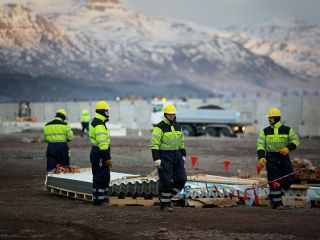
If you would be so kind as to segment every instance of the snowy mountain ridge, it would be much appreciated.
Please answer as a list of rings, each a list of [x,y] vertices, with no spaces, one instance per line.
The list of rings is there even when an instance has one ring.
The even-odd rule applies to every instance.
[[[71,78],[92,82],[120,84],[130,82],[137,84],[145,84],[145,90],[133,94],[148,95],[154,86],[187,85],[196,92],[220,92],[241,91],[245,92],[294,90],[301,89],[312,89],[319,86],[319,56],[314,46],[319,38],[317,34],[318,28],[312,29],[316,39],[305,45],[293,44],[293,42],[284,42],[286,38],[282,36],[279,44],[276,39],[264,38],[263,31],[272,32],[271,27],[265,26],[260,32],[254,28],[245,28],[221,30],[202,27],[194,24],[153,19],[143,15],[132,12],[116,0],[65,1],[69,9],[65,9],[61,14],[49,12],[39,13],[39,6],[30,4],[35,0],[24,0],[26,6],[33,6],[35,11],[21,5],[7,4],[0,6],[0,73],[24,73],[35,77],[45,75]]]
[[[287,69],[293,74],[306,79],[312,79],[316,81],[320,81],[320,28],[305,21],[294,19],[288,19],[284,20],[273,20],[259,25],[248,27],[235,27],[229,28],[227,33],[221,34],[226,37],[242,44],[249,50],[256,54],[270,57],[274,61],[281,66]]]

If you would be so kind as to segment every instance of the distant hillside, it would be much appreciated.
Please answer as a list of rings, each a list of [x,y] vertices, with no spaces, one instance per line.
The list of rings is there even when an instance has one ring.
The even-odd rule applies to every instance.
[[[191,94],[198,96],[223,93],[244,92],[248,93],[263,92],[276,92],[319,89],[319,58],[316,41],[320,39],[316,27],[309,28],[315,38],[314,43],[306,40],[305,47],[298,42],[299,46],[292,45],[290,31],[297,31],[308,23],[297,23],[301,28],[288,28],[286,24],[273,27],[267,24],[253,28],[230,28],[225,31],[202,27],[195,24],[154,19],[132,12],[116,0],[95,0],[83,1],[65,0],[64,10],[55,1],[45,0],[47,7],[41,5],[35,0],[25,0],[25,6],[19,5],[20,1],[11,0],[11,4],[0,4],[0,68],[2,89],[0,99],[15,99],[15,96],[29,96],[40,99],[44,97],[61,99],[78,98],[85,99],[100,93],[104,96],[133,95],[151,96],[168,94],[186,96]],[[5,91],[12,88],[8,78],[15,82],[15,92]],[[35,86],[25,94],[27,82],[31,82]],[[266,33],[273,38],[266,38],[262,33]],[[42,92],[49,92],[45,96]]]
[[[315,83],[319,88],[320,78],[320,27],[309,23],[308,22],[295,19],[286,19],[284,20],[276,20],[253,26],[247,27],[233,27],[228,29],[229,33],[229,38],[240,43],[246,48],[255,54],[270,57],[274,62],[287,69],[294,75],[298,77]]]
[[[61,78],[49,76],[45,76],[31,77],[30,75],[22,74],[0,74],[0,85],[2,86],[0,89],[0,101],[23,101],[27,100],[32,101],[54,101],[77,100],[113,99],[117,96],[123,97],[132,95],[137,96],[143,96],[149,99],[156,96],[163,96],[158,93],[163,93],[170,98],[188,96],[196,96],[211,97],[216,96],[211,91],[207,91],[188,83],[174,84],[161,84],[156,87],[149,85],[142,85],[135,82],[107,83],[99,81],[88,82],[86,81],[68,78]],[[144,95],[140,95],[143,91]]]

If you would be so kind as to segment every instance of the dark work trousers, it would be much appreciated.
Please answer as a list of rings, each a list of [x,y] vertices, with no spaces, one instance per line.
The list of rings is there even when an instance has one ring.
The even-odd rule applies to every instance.
[[[54,143],[48,143],[46,154],[47,162],[47,171],[50,171],[56,168],[56,165],[59,164],[63,166],[69,166],[70,164],[69,152],[69,148],[67,144],[67,142],[58,142]]]
[[[164,206],[165,205],[170,205],[171,201],[171,197],[175,195],[181,191],[184,186],[186,182],[187,178],[184,167],[184,161],[181,154],[179,150],[160,150],[160,154],[161,164],[160,168],[158,169],[159,177],[159,194],[160,204]]]
[[[266,167],[268,177],[268,181],[272,181],[276,179],[292,173],[293,171],[289,155],[284,156],[279,153],[271,152],[266,154],[266,158],[267,162]],[[282,200],[282,195],[289,189],[292,184],[294,180],[294,176],[292,175],[277,181],[280,185],[280,187],[276,187],[273,183],[269,184],[270,186],[270,199],[271,203],[275,209],[278,205],[283,205]]]
[[[90,160],[92,165],[93,183],[92,187],[93,199],[93,204],[96,205],[102,205],[105,201],[107,199],[109,187],[110,179],[110,169],[106,164],[106,160],[101,158],[98,147],[93,146],[91,150],[90,156]]]
[[[85,132],[89,132],[89,122],[81,122],[82,127],[81,138],[83,136]]]

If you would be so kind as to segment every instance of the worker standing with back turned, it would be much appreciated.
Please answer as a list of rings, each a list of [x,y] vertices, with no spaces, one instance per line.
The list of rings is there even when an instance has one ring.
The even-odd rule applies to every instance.
[[[273,180],[270,184],[270,202],[274,209],[283,210],[282,196],[284,195],[285,191],[289,189],[294,179],[293,174],[287,177],[277,181],[274,180],[287,175],[293,173],[293,169],[291,163],[290,158],[288,153],[298,147],[300,143],[299,138],[292,128],[281,124],[281,111],[277,108],[273,107],[268,110],[268,118],[270,126],[261,131],[257,141],[257,152],[259,161],[258,164],[262,169],[266,164],[266,168],[269,182]]]
[[[89,129],[90,117],[89,113],[87,109],[83,109],[82,111],[81,122],[82,128],[81,137],[83,137],[83,135],[87,132],[89,132]]]
[[[48,143],[46,154],[47,160],[47,171],[50,171],[56,168],[57,164],[64,166],[69,166],[70,164],[69,148],[67,142],[73,141],[74,136],[69,124],[65,121],[67,117],[66,111],[63,109],[59,109],[56,113],[55,118],[51,121],[46,124],[43,129],[43,141]]]
[[[104,204],[107,199],[110,180],[110,169],[112,166],[112,162],[110,152],[110,133],[105,125],[109,118],[109,104],[105,101],[100,101],[96,103],[96,112],[95,117],[90,124],[89,133],[92,145],[90,156],[90,160],[92,165],[93,183],[93,205],[100,206]]]
[[[154,127],[152,134],[150,147],[151,149],[154,162],[159,174],[159,189],[160,211],[174,211],[171,203],[171,197],[180,192],[184,186],[187,179],[185,172],[184,166],[186,158],[186,152],[184,144],[184,136],[182,130],[181,125],[176,122],[176,109],[174,105],[169,104],[164,107],[164,116],[162,121]]]

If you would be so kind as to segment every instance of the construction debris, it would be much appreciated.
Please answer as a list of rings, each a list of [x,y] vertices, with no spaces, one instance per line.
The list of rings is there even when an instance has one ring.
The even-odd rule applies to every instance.
[[[292,162],[292,164],[294,171],[297,171],[295,174],[295,179],[297,183],[301,183],[303,184],[315,182],[319,182],[320,184],[320,168],[318,169],[314,166],[310,160],[306,159],[301,159],[295,158]],[[300,171],[297,170],[302,170]]]
[[[172,199],[179,205],[189,207],[221,207],[234,206],[238,204],[268,206],[269,202],[268,198],[269,188],[260,184],[267,180],[231,178],[209,175],[190,175],[183,190]],[[140,176],[121,173],[111,172],[111,179],[108,196],[112,205],[125,206],[131,205],[146,206],[154,205],[158,204],[158,176]],[[62,172],[59,174],[53,173],[49,173],[46,178],[46,192],[87,201],[92,201],[92,174],[90,169],[78,169],[77,173]],[[317,206],[320,199],[320,188],[303,185],[293,185],[284,198],[284,204],[293,207],[311,207]],[[255,184],[261,186],[249,191]]]
[[[197,198],[193,199],[190,199],[187,201],[188,207],[193,207],[197,208],[202,207],[208,208],[209,207],[229,207],[236,206],[237,204],[237,199],[235,198],[232,199],[228,198]]]
[[[80,170],[78,166],[63,166],[59,164],[57,164],[55,170],[54,168],[53,173],[57,174],[62,173],[80,173]]]

